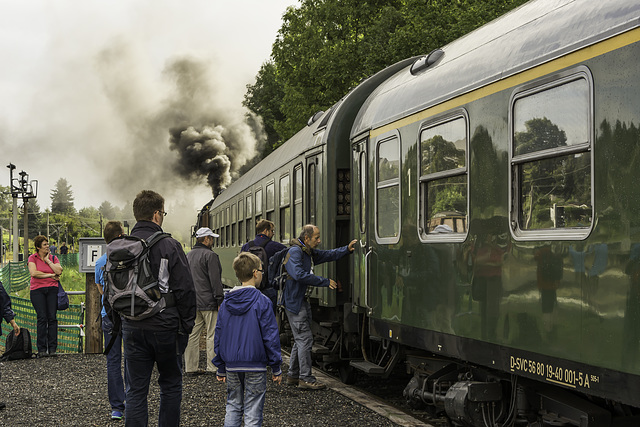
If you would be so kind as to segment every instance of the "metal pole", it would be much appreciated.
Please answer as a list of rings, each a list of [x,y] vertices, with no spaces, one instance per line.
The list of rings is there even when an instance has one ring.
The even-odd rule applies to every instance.
[[[28,225],[28,200],[27,198],[23,198],[24,210],[24,235],[23,260],[26,261],[28,260],[29,252],[29,248]]]
[[[19,237],[18,220],[17,209],[18,211],[17,202],[17,197],[13,197],[13,236],[13,262],[18,262],[19,246]]]

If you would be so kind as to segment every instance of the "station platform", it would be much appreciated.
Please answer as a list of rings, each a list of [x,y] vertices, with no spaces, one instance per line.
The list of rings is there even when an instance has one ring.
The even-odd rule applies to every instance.
[[[111,420],[107,391],[106,358],[100,354],[62,354],[57,357],[0,362],[0,401],[6,402],[7,408],[0,412],[0,426],[115,426],[124,422]],[[325,390],[303,390],[284,384],[275,384],[269,378],[264,413],[263,426],[428,426],[425,423],[385,404],[370,396],[314,370],[314,374],[329,387]],[[222,426],[224,421],[226,396],[226,385],[216,380],[215,375],[184,376],[181,412],[181,426]],[[159,394],[156,371],[153,373],[149,395],[149,426],[157,425]],[[285,361],[284,372],[288,366],[288,358],[284,357]]]

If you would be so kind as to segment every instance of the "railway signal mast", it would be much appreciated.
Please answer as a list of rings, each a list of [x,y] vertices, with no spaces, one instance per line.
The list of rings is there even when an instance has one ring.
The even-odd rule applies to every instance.
[[[26,260],[28,256],[28,200],[37,197],[38,180],[29,180],[29,174],[24,171],[18,172],[19,178],[14,178],[14,171],[17,167],[11,163],[6,167],[10,169],[10,190],[13,201],[13,228],[14,232],[13,245],[13,261],[16,262],[19,260],[19,239],[18,218],[17,214],[18,210],[17,198],[23,199],[24,213],[24,259]]]

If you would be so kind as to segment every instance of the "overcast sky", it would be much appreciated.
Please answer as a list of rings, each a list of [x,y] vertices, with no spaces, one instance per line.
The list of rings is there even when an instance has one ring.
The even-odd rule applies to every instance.
[[[246,126],[241,105],[247,84],[252,84],[261,65],[268,59],[286,8],[299,5],[296,0],[126,0],[108,1],[86,0],[0,0],[0,155],[1,159],[0,184],[9,185],[9,171],[5,166],[10,162],[39,182],[38,202],[43,210],[50,207],[50,192],[59,178],[67,178],[75,197],[75,207],[99,206],[105,199],[121,207],[143,188],[153,189],[164,195],[169,205],[194,207],[203,205],[211,199],[211,190],[204,175],[180,175],[173,170],[181,151],[170,147],[169,128],[188,127],[191,135],[218,135],[215,146],[225,155],[225,138],[234,138],[237,162],[244,162],[255,153],[255,129]]]

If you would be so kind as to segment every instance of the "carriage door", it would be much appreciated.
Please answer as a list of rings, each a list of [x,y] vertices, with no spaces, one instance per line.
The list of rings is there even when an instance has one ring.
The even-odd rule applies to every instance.
[[[353,215],[351,223],[352,225],[352,234],[358,241],[353,255],[354,271],[353,281],[354,285],[353,294],[354,305],[364,308],[368,307],[369,266],[371,253],[368,236],[369,230],[368,220],[369,210],[367,204],[368,185],[367,180],[369,174],[368,165],[369,166],[367,145],[369,139],[364,139],[353,144],[352,157],[352,209]]]

